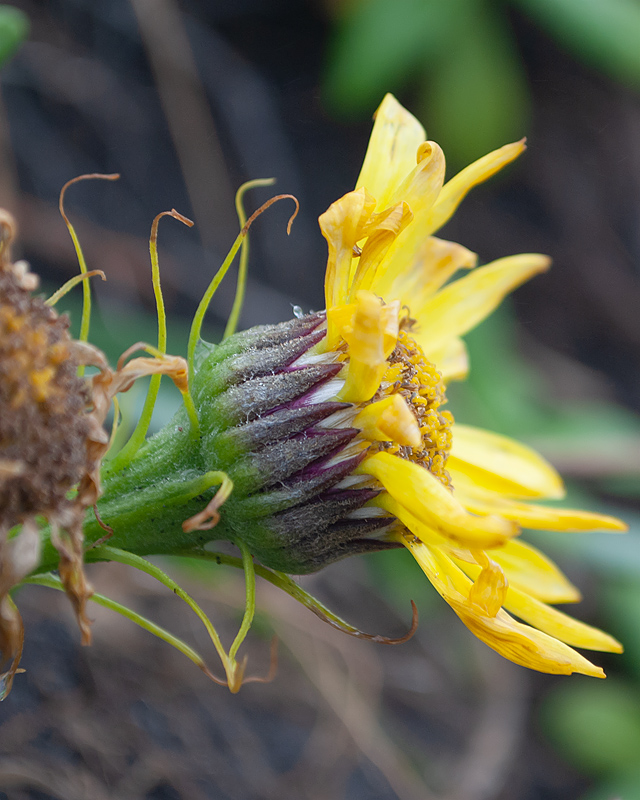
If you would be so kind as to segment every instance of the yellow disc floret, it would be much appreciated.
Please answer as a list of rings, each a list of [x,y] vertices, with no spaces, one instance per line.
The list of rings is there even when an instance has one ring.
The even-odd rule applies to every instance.
[[[420,441],[415,447],[393,441],[380,443],[379,447],[425,467],[447,487],[451,486],[451,479],[445,467],[452,443],[451,428],[453,417],[450,412],[441,410],[441,406],[446,403],[445,387],[440,374],[435,367],[426,357],[408,330],[400,330],[395,348],[388,359],[388,366],[375,399],[399,394],[413,413],[419,425]]]

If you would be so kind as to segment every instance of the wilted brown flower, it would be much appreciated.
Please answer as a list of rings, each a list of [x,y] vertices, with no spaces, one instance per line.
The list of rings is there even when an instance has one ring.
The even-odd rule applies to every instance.
[[[170,357],[135,359],[123,366],[124,356],[116,371],[111,370],[103,353],[93,346],[70,338],[68,317],[59,315],[41,298],[31,295],[38,285],[38,277],[28,271],[27,263],[11,261],[11,246],[15,233],[15,221],[6,211],[0,210],[0,635],[0,670],[5,671],[3,695],[7,692],[19,661],[22,643],[22,622],[7,592],[40,564],[41,526],[43,519],[50,527],[52,543],[58,551],[60,576],[75,609],[84,645],[90,642],[90,629],[84,606],[92,593],[83,570],[83,523],[87,509],[95,504],[100,494],[99,468],[110,443],[103,425],[115,393],[127,390],[138,377],[159,372],[171,374],[178,384],[186,382],[186,361]],[[92,365],[100,371],[90,380],[77,376],[80,365]],[[12,537],[10,531],[20,525],[19,532]]]

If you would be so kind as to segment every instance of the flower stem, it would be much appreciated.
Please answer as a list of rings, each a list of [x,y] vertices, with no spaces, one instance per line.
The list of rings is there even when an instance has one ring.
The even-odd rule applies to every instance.
[[[255,594],[256,588],[255,573],[255,569],[252,556],[247,547],[244,543],[238,540],[236,545],[240,548],[242,555],[242,563],[245,576],[246,594],[245,611],[241,626],[236,637],[233,642],[229,651],[229,657],[234,660],[240,646],[244,640],[251,626],[255,612]]]
[[[219,636],[213,624],[193,598],[172,579],[158,567],[145,559],[131,553],[105,545],[94,548],[95,555],[101,560],[118,562],[135,568],[153,577],[182,599],[196,614],[203,623],[216,650],[224,666],[230,687],[235,673],[235,660],[227,655]]]
[[[203,659],[196,651],[183,641],[162,627],[125,606],[99,593],[94,593],[91,597],[92,601],[119,614],[171,645],[188,658],[217,683],[224,683],[211,674]],[[65,591],[61,579],[49,573],[42,575],[34,576],[24,579],[22,583],[55,589],[61,591]]]

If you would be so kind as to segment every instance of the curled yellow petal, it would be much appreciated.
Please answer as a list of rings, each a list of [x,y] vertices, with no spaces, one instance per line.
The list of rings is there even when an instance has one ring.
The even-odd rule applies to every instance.
[[[364,187],[378,200],[378,208],[387,208],[398,187],[415,166],[418,147],[425,141],[426,135],[423,126],[390,94],[386,94],[375,115],[375,121],[360,175],[357,180],[356,189]]]
[[[351,325],[357,306],[354,302],[348,304],[338,305],[327,309],[327,334],[318,347],[324,352],[335,351],[339,344],[342,337],[342,331]]]
[[[379,480],[390,495],[421,522],[449,539],[466,542],[475,539],[477,547],[497,546],[516,534],[519,529],[513,523],[496,516],[476,516],[467,512],[450,491],[426,469],[415,463],[385,452],[379,452],[365,459],[355,471],[361,474],[368,474]]]
[[[503,610],[492,616],[480,613],[477,606],[471,606],[467,599],[472,582],[447,558],[412,537],[396,534],[395,539],[408,548],[430,581],[471,632],[502,656],[522,666],[552,674],[571,674],[575,672],[595,677],[605,678],[604,672],[566,644],[539,630],[518,622]]]
[[[517,157],[526,149],[525,140],[508,144],[482,157],[464,169],[444,185],[427,221],[427,231],[432,233],[446,223],[453,214],[464,197],[476,185],[485,181]]]
[[[434,142],[424,142],[417,150],[417,165],[401,184],[392,199],[393,204],[406,202],[413,213],[413,221],[405,230],[401,232],[389,248],[379,268],[378,273],[380,279],[392,280],[410,270],[412,265],[418,261],[427,236],[425,221],[441,189],[445,172],[445,159],[441,147]]]
[[[563,482],[555,469],[538,453],[525,445],[510,438],[485,430],[456,423],[453,428],[453,442],[448,467],[452,472],[461,473],[460,488],[465,490],[469,481],[475,486],[501,494],[519,497],[536,497],[559,498],[564,496]]]
[[[365,227],[363,233],[367,238],[358,261],[349,289],[349,300],[353,300],[358,290],[369,290],[373,284],[380,263],[397,237],[413,219],[413,214],[407,202],[402,202],[374,216]]]
[[[377,402],[365,406],[353,420],[353,426],[361,429],[365,437],[372,441],[393,441],[401,445],[417,448],[422,444],[422,438],[417,420],[402,396],[398,394],[394,394]]]
[[[539,254],[521,254],[504,258],[474,270],[469,274],[447,285],[433,296],[423,305],[420,314],[418,331],[427,351],[440,345],[448,339],[468,332],[495,310],[505,296],[534,275],[547,270],[550,264],[550,258]]]
[[[340,399],[350,402],[365,402],[371,399],[378,389],[387,366],[386,360],[394,348],[397,341],[399,326],[399,302],[384,306],[379,299],[370,292],[361,291],[357,294],[354,314],[351,323],[342,329],[342,336],[348,345],[349,361],[345,384],[339,395]]]
[[[518,622],[502,610],[494,617],[480,617],[469,613],[465,607],[453,602],[452,607],[462,621],[475,636],[501,655],[519,665],[545,673],[566,675],[577,673],[600,678],[606,677],[604,671],[589,661],[570,647],[559,640],[530,626]]]
[[[485,563],[475,578],[469,591],[468,602],[471,607],[490,617],[495,617],[502,606],[508,590],[508,583],[502,568],[494,561],[485,557]]]
[[[325,276],[325,297],[327,310],[336,305],[344,304],[347,300],[355,245],[362,238],[364,227],[374,212],[376,200],[363,188],[347,194],[334,203],[319,218],[319,223],[322,233],[328,244],[328,258]]]

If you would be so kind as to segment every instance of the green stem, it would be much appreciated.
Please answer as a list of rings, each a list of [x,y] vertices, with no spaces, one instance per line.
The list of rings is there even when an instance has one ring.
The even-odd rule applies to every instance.
[[[119,614],[171,645],[186,656],[202,670],[211,676],[202,657],[196,651],[183,641],[162,627],[115,601],[101,594],[95,593],[91,597],[92,601]],[[61,580],[50,573],[48,574],[35,576],[24,579],[21,584],[37,585],[61,591],[65,591]]]
[[[242,561],[245,577],[246,594],[245,611],[240,629],[229,651],[229,658],[234,659],[252,624],[255,612],[255,593],[256,589],[255,570],[253,559],[249,550],[244,543],[239,540],[236,543],[242,554]]]
[[[187,358],[189,369],[189,381],[192,381],[194,374],[194,360],[196,345],[199,339],[205,314],[212,299],[219,285],[225,276],[247,233],[243,229],[237,237],[222,265],[221,266],[210,283],[197,309],[191,326],[188,343]]]
[[[105,545],[94,548],[94,553],[100,560],[115,561],[140,570],[153,577],[168,588],[184,601],[196,614],[203,623],[222,662],[230,684],[233,675],[235,662],[226,653],[214,625],[193,598],[172,579],[158,567],[145,559],[131,553]]]
[[[249,236],[247,235],[242,244],[239,267],[236,292],[231,312],[224,331],[223,340],[235,333],[245,296],[249,251]],[[275,178],[269,179],[258,179],[249,181],[241,185],[236,194],[235,205],[240,227],[244,229],[247,219],[243,204],[244,195],[249,189],[274,185]]]
[[[361,631],[348,623],[331,611],[318,600],[312,596],[285,574],[258,564],[253,564],[253,569],[257,575],[288,594],[325,621],[344,632],[358,637],[362,635]],[[245,569],[244,554],[242,559],[219,552],[205,551],[195,552],[182,552],[183,557],[214,562],[219,565],[226,565],[241,569]]]
[[[98,178],[96,179],[115,180],[119,178],[118,174],[95,174],[82,175],[72,179],[65,184],[60,192],[59,205],[59,209],[71,236],[82,276],[85,276],[88,272],[83,252],[78,238],[74,228],[67,216],[64,210],[64,196],[68,187],[80,180]],[[84,279],[83,284],[83,305],[79,341],[88,342],[91,311],[91,293],[88,279]],[[84,375],[85,365],[80,365],[77,372],[80,376]]]
[[[63,297],[81,281],[88,281],[88,279],[97,275],[100,275],[103,281],[106,281],[106,274],[101,270],[92,270],[92,271],[82,273],[73,277],[67,281],[45,301],[45,305],[52,307],[56,305],[59,301]]]
[[[79,341],[86,342],[88,341],[91,312],[91,294],[89,282],[86,278],[83,282],[83,300]],[[77,235],[71,223],[68,223],[68,228],[72,239],[79,264],[82,277],[88,272],[83,252]],[[85,366],[81,364],[78,368],[78,375],[82,377],[85,371]]]
[[[292,223],[298,213],[299,203],[293,195],[283,194],[271,198],[252,214],[244,225],[223,263],[209,285],[196,311],[192,324],[189,337],[187,358],[189,367],[189,379],[192,379],[194,372],[194,359],[197,342],[199,338],[204,317],[212,298],[220,283],[226,274],[238,250],[245,239],[253,222],[272,205],[282,199],[293,199],[297,207],[289,220],[287,227],[287,234],[289,234]]]
[[[110,463],[110,469],[116,471],[120,470],[129,464],[145,440],[154,410],[162,376],[158,374],[151,377],[143,408],[137,424],[129,440]],[[166,354],[167,338],[167,330],[166,315],[160,279],[157,245],[157,226],[162,213],[154,219],[149,244],[150,257],[152,270],[152,282],[156,305],[158,325],[158,342],[157,349],[162,355]]]

